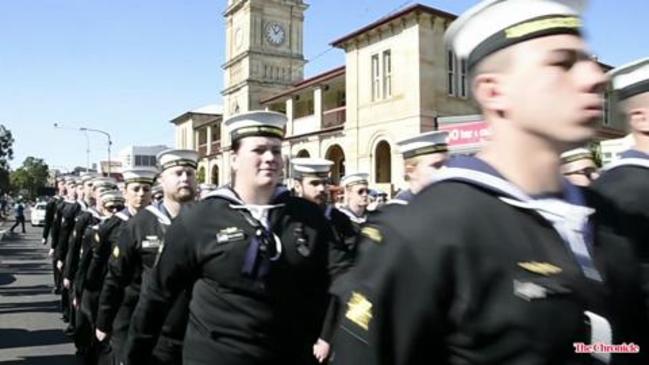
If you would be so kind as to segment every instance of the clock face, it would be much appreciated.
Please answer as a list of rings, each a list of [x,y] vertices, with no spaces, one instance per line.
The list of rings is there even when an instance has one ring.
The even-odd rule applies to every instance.
[[[275,46],[279,46],[284,42],[285,38],[285,31],[283,27],[279,24],[275,22],[267,22],[265,29],[265,37],[267,41],[271,44]]]

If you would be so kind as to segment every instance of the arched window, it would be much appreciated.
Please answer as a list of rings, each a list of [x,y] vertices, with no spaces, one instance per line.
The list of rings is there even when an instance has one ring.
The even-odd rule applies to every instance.
[[[202,166],[198,169],[196,177],[198,184],[205,183],[206,179],[205,172],[205,168]]]
[[[325,158],[333,162],[334,162],[331,172],[331,179],[333,184],[338,184],[341,178],[345,173],[345,157],[344,153],[342,149],[339,145],[331,145],[328,149],[325,155]]]
[[[211,173],[211,178],[210,180],[211,184],[219,185],[219,171],[218,166],[214,165],[212,168]]]
[[[306,158],[310,157],[310,156],[309,152],[305,149],[301,149],[297,154],[296,157],[301,158]]]
[[[391,147],[386,141],[382,141],[377,144],[374,155],[375,159],[375,181],[378,183],[391,183]]]

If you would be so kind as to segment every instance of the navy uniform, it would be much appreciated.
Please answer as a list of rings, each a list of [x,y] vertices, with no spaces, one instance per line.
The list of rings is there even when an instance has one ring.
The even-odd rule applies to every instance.
[[[334,344],[337,351],[334,363],[393,364],[427,363],[434,360],[449,364],[479,363],[490,364],[590,364],[593,360],[587,355],[576,355],[572,343],[591,343],[591,335],[610,337],[615,344],[630,343],[641,344],[646,338],[646,317],[642,316],[637,265],[624,237],[619,235],[613,208],[594,193],[584,197],[579,190],[566,183],[571,204],[555,198],[545,206],[524,195],[489,166],[474,158],[457,158],[440,176],[443,180],[422,191],[408,207],[387,211],[362,234],[362,244],[381,246],[380,250],[370,250],[353,272],[349,291],[345,297],[344,316]],[[579,217],[590,222],[589,233],[594,239],[586,251],[582,239],[581,248],[573,251],[568,247],[576,243],[563,241],[561,234],[571,234],[554,228]],[[586,205],[597,207],[594,214]],[[430,209],[434,204],[446,209]],[[408,217],[423,217],[417,221]]]
[[[199,200],[203,198],[213,191],[215,191],[218,187],[214,184],[203,183],[199,185],[198,189],[197,200]]]
[[[63,263],[65,262],[70,240],[77,215],[81,212],[82,207],[77,200],[73,200],[66,198],[58,213],[60,217],[60,223],[57,228],[58,233],[58,237],[54,251],[53,257],[55,262],[61,261]],[[61,290],[61,307],[64,321],[68,322],[70,318],[70,290],[62,287]],[[68,189],[75,189],[77,184],[76,179],[68,180]],[[64,266],[60,269],[56,269],[59,273],[61,282],[63,279],[63,272]]]
[[[353,264],[356,256],[356,249],[357,229],[347,215],[336,208],[334,205],[325,203],[321,206],[324,208],[325,217],[329,223],[333,232],[334,240],[334,244],[338,246],[331,251],[330,261],[333,265],[331,267],[332,283],[330,292],[336,293],[340,284],[338,280]],[[293,177],[300,183],[305,177],[320,179],[325,186],[329,180],[330,170],[333,162],[325,159],[311,158],[295,158],[290,161],[293,168]],[[340,303],[336,296],[332,295],[324,322],[322,331],[319,338],[330,344],[338,320],[339,314]]]
[[[342,187],[346,190],[348,188],[355,185],[365,185],[367,188],[369,176],[367,173],[356,173],[354,174],[349,174],[341,178],[340,185]],[[366,222],[367,216],[367,211],[365,210],[363,214],[359,216],[354,212],[347,206],[343,204],[338,210],[348,216],[348,217],[353,224],[358,233],[362,224]]]
[[[50,232],[51,239],[50,243],[52,252],[52,260],[53,272],[55,287],[55,293],[60,294],[62,286],[62,277],[61,272],[57,267],[57,258],[54,254],[58,247],[62,218],[62,211],[66,201],[67,197],[61,197],[55,202]],[[62,178],[65,183],[67,192],[67,185],[75,179],[71,176],[67,176]]]
[[[42,239],[43,245],[47,243],[55,216],[55,211],[56,213],[58,203],[64,198],[58,195],[54,195],[53,197],[49,199],[46,205],[45,212],[45,216],[43,229],[42,234]],[[57,186],[60,182],[61,178],[57,178],[56,180]]]
[[[608,353],[578,354],[574,345],[596,343],[627,344],[627,351],[644,348],[649,325],[643,312],[638,266],[615,208],[598,194],[583,191],[563,180],[560,192],[543,196],[529,196],[481,158],[457,157],[435,176],[435,182],[420,192],[407,206],[385,212],[370,230],[362,232],[363,244],[379,245],[382,249],[370,250],[353,272],[353,284],[345,298],[344,314],[338,333],[352,335],[337,337],[335,363],[390,364],[562,364],[647,363],[647,352],[619,356]],[[448,29],[447,35],[457,56],[466,61],[469,71],[486,57],[506,47],[538,37],[560,34],[579,34],[581,21],[576,3],[556,0],[488,0],[480,3],[458,18]],[[518,122],[505,119],[502,123]]]
[[[96,326],[100,331],[111,334],[111,345],[115,358],[123,362],[123,351],[133,313],[148,273],[152,269],[165,242],[165,232],[174,219],[165,207],[164,200],[150,205],[131,218],[125,225],[109,259],[108,272],[104,280],[99,303]],[[187,298],[189,294],[185,292],[172,306],[171,314],[166,320],[162,318],[160,323],[164,323],[162,335],[154,352],[155,362],[160,363],[178,363],[182,355],[182,345],[187,317]],[[158,154],[158,164],[162,170],[176,166],[187,166],[196,169],[198,156],[193,150],[165,150]]]
[[[77,327],[75,333],[75,343],[79,349],[84,364],[97,364],[98,354],[102,352],[103,347],[94,340],[94,322],[97,298],[99,294],[101,279],[97,279],[97,276],[102,276],[101,267],[99,271],[94,264],[94,257],[96,253],[96,246],[103,231],[108,228],[113,212],[123,209],[124,199],[121,193],[117,190],[114,182],[108,181],[96,181],[94,187],[98,194],[97,204],[101,206],[102,214],[93,217],[83,232],[79,252],[79,262],[75,277],[74,292],[77,303]]]
[[[329,250],[331,242],[331,232],[321,210],[314,204],[292,196],[284,189],[276,187],[275,196],[267,205],[249,205],[244,203],[230,187],[224,187],[214,192],[180,216],[169,229],[165,238],[167,242],[132,318],[128,348],[128,365],[145,363],[171,305],[182,292],[193,289],[190,305],[190,313],[183,351],[183,364],[286,364],[309,364],[315,361],[310,349],[318,336],[327,303],[327,289],[329,285]],[[285,116],[272,112],[252,112],[237,115],[225,122],[234,141],[250,136],[269,136],[282,139]]]
[[[614,162],[605,167],[601,177],[594,183],[593,188],[612,201],[628,216],[634,218],[626,220],[632,233],[638,258],[643,263],[643,270],[644,286],[647,297],[649,298],[649,246],[646,241],[649,236],[649,187],[647,183],[649,176],[649,151],[636,149],[632,149],[623,153],[620,160]],[[627,102],[636,97],[648,97],[649,93],[649,57],[610,71],[614,88],[617,93],[619,102]],[[643,131],[636,131],[634,124],[629,123],[635,138],[646,138]],[[649,105],[645,104],[637,107],[647,108]],[[649,299],[647,299],[647,306],[649,314]]]

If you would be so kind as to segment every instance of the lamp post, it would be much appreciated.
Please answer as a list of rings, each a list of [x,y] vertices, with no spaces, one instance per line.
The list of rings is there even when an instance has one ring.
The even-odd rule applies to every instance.
[[[112,142],[111,137],[109,133],[105,131],[97,129],[83,127],[79,128],[80,131],[89,132],[94,132],[102,134],[106,136],[107,138],[107,146],[108,160],[108,164],[107,169],[108,175],[110,178],[111,170],[111,148]]]
[[[76,128],[70,128],[62,126],[58,123],[54,123],[54,128],[73,130],[77,130],[85,133],[87,142],[87,147],[86,151],[87,155],[87,164],[89,169],[89,156],[90,148],[89,143],[88,132],[93,132],[102,134],[107,137],[107,143],[108,163],[107,170],[108,176],[110,176],[111,170],[111,147],[112,143],[111,136],[108,132],[102,130],[84,127]]]

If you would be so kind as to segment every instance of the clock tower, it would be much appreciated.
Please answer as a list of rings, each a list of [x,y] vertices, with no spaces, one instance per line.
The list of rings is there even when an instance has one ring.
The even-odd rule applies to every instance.
[[[226,20],[226,61],[223,66],[224,72],[223,106],[224,119],[238,113],[262,108],[259,101],[289,88],[294,82],[302,80],[305,61],[303,54],[303,31],[304,13],[308,6],[303,0],[228,0],[228,6],[224,13]]]

